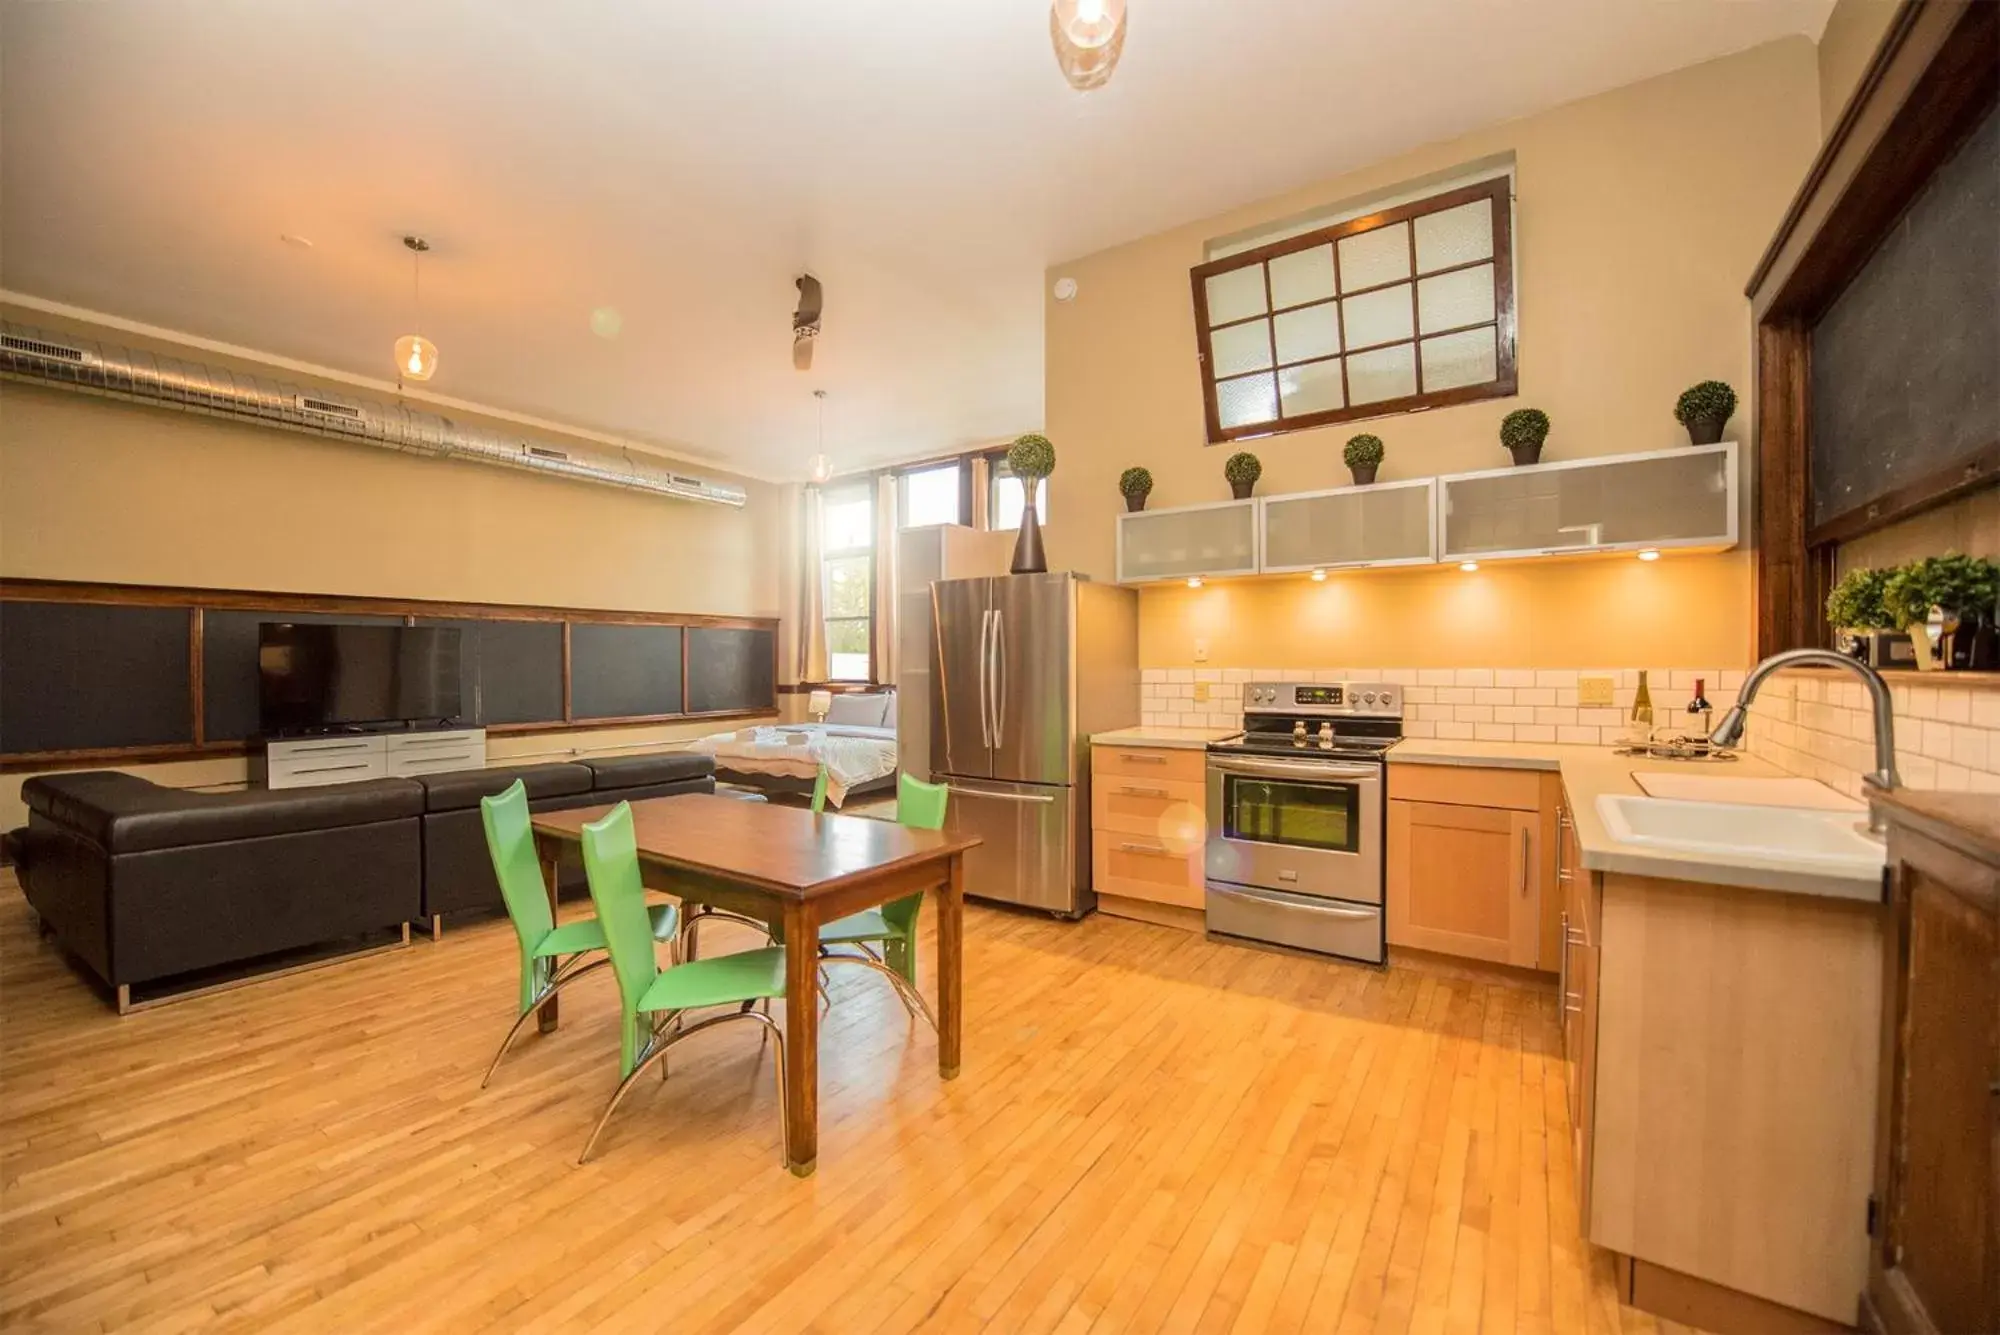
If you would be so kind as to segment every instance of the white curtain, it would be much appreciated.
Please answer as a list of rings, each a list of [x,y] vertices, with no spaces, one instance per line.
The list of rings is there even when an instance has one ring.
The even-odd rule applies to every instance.
[[[969,460],[971,483],[971,527],[979,531],[987,531],[990,527],[991,505],[990,490],[991,482],[990,477],[991,471],[988,459],[983,455],[974,455]]]
[[[823,512],[821,487],[809,484],[802,491],[801,546],[799,589],[798,679],[809,684],[827,681],[829,669],[824,617],[822,552],[823,548]]]
[[[897,653],[898,593],[897,589],[898,479],[892,472],[878,477],[875,502],[874,569],[872,642],[873,676],[877,683],[893,685],[897,679]]]

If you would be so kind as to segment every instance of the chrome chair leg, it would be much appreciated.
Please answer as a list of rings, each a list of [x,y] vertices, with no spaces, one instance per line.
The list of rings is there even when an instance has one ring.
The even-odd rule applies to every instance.
[[[772,1019],[753,1010],[733,1010],[686,1025],[682,1024],[683,1012],[675,1012],[676,1030],[643,1054],[630,1073],[622,1079],[594,1127],[577,1161],[579,1167],[585,1163],[609,1119],[631,1087],[654,1061],[664,1062],[669,1051],[674,1045],[706,1029],[741,1019],[750,1019],[766,1027],[776,1043],[782,1126],[786,1101],[783,1073],[783,1032]]]
[[[519,1014],[500,1045],[480,1082],[480,1088],[486,1088],[501,1061],[526,1022],[538,1011],[541,1005],[577,979],[611,963],[607,954],[576,968],[580,956],[572,956],[568,965],[558,965],[552,972],[549,984],[536,995],[525,1009]]]
[[[920,1017],[936,1032],[937,1022],[922,993],[896,970],[877,959],[867,956],[830,953],[822,957],[823,963],[843,962],[871,969],[888,979],[898,999],[913,1018]]]

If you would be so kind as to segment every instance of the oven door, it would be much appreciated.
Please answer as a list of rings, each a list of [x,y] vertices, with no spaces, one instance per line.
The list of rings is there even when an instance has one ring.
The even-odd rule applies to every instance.
[[[1377,762],[1299,761],[1216,754],[1208,757],[1205,874],[1211,880],[1321,898],[1380,905],[1383,893],[1383,767]]]

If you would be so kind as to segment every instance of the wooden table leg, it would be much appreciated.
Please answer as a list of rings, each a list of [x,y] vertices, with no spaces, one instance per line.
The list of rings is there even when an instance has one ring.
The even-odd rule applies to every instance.
[[[789,1169],[800,1178],[812,1175],[816,1168],[817,1146],[818,941],[817,916],[808,905],[786,905],[783,918],[786,956],[786,1014],[785,1037],[786,1094],[785,1157]]]
[[[556,848],[543,849],[542,865],[552,924],[559,922],[558,909],[558,893],[560,870],[560,853]],[[537,1017],[538,1032],[547,1033],[555,1030],[559,1023],[559,996],[552,996],[538,1008]]]
[[[963,975],[963,854],[955,854],[950,857],[948,881],[938,891],[938,923],[939,1071],[942,1078],[951,1080],[959,1074],[961,1059],[961,1026]]]

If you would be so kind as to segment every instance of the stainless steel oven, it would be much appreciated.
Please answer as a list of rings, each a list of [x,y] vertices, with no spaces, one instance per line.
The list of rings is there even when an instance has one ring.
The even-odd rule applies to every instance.
[[[1400,704],[1395,687],[1371,684],[1255,686],[1246,702],[1245,735],[1210,745],[1207,763],[1206,915],[1209,932],[1379,963],[1385,958],[1383,908],[1385,819],[1383,754],[1400,736]]]

